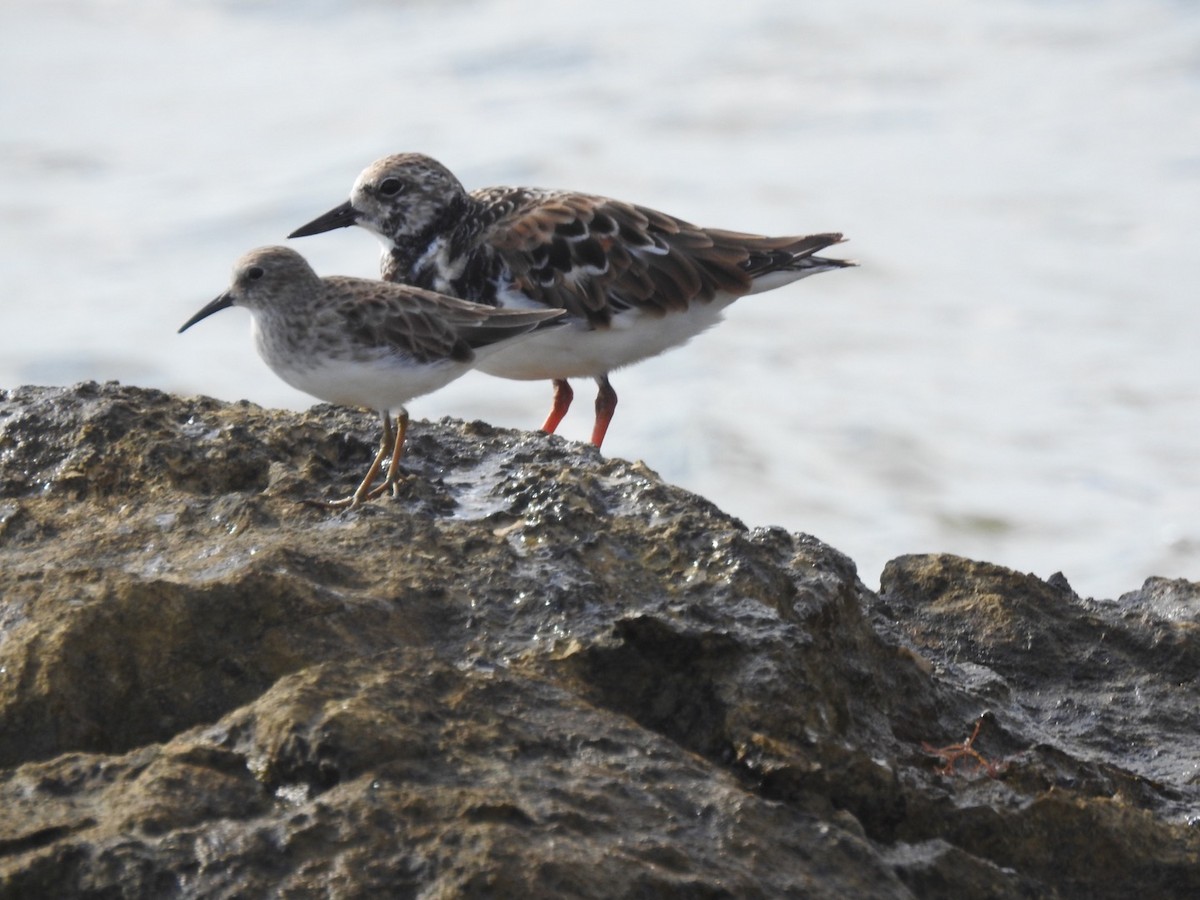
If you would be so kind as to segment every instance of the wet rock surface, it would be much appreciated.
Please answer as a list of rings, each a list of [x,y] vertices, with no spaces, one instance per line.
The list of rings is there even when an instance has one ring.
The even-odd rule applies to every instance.
[[[0,817],[0,897],[1099,897],[1200,896],[1200,584],[1154,580],[1116,601],[1077,598],[1068,585],[950,556],[903,557],[888,564],[879,595],[861,585],[851,561],[813,537],[745,526],[644,468],[557,438],[450,421],[412,424],[403,498],[334,513],[303,501],[350,494],[375,452],[376,417],[322,406],[300,415],[107,384],[0,391]]]

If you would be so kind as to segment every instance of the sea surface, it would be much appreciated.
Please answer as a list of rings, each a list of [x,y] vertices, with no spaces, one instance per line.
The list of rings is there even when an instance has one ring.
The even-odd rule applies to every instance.
[[[612,376],[621,400],[604,452],[643,461],[669,481],[703,494],[747,523],[810,532],[852,556],[871,587],[888,558],[944,550],[1047,576],[1061,570],[1080,594],[1114,598],[1152,575],[1200,579],[1200,4],[1159,0],[1000,0],[969,2],[562,2],[8,0],[0,6],[0,387],[108,380],[300,409],[311,401],[280,383],[253,353],[245,311],[229,310],[181,336],[177,326],[226,286],[232,261],[344,200],[359,169],[382,154],[413,149],[441,158],[470,187],[508,183],[575,188],[637,201],[706,225],[768,233],[845,232],[840,251],[862,263],[737,302],[723,324],[680,349]],[[449,415],[530,429],[549,408],[550,386],[470,376],[410,406],[415,418]],[[292,242],[323,274],[375,275],[378,242],[354,229]],[[590,434],[592,386],[582,381],[561,434],[579,440]]]

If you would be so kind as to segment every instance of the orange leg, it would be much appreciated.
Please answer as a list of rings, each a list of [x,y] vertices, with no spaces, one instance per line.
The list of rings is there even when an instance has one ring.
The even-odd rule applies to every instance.
[[[595,378],[599,389],[595,403],[596,417],[591,441],[597,448],[601,446],[616,408],[618,398],[606,375]]]
[[[573,391],[566,379],[553,379],[554,393],[552,409],[542,427],[542,431],[553,434],[567,412],[573,399]]]
[[[400,493],[399,483],[401,472],[399,463],[403,452],[407,430],[409,423],[409,416],[406,410],[402,408],[397,416],[395,437],[386,478],[383,484],[368,494],[368,499],[374,499],[385,493],[390,487],[393,498],[398,498]]]
[[[349,497],[336,501],[326,502],[319,504],[331,508],[345,507],[353,509],[364,501],[378,496],[382,491],[378,489],[372,492],[371,487],[389,454],[395,459],[403,442],[403,429],[398,440],[393,429],[390,415],[386,411],[381,413],[382,435],[379,449],[366,475],[354,493]],[[407,425],[407,414],[405,413],[402,420],[403,427]],[[391,477],[391,470],[389,470],[389,480]]]

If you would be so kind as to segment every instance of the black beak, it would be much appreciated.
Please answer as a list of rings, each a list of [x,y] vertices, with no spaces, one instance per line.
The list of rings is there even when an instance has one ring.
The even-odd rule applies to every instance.
[[[294,238],[313,235],[355,225],[360,217],[358,212],[354,208],[349,200],[289,234],[287,238]]]
[[[180,327],[177,333],[182,333],[193,325],[200,321],[217,312],[230,307],[234,304],[230,293],[226,292],[216,298],[205,306]]]

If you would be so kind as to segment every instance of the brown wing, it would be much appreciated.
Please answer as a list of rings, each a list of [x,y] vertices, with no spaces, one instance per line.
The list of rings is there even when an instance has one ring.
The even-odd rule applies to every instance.
[[[698,227],[658,211],[610,199],[583,194],[527,192],[527,200],[494,225],[488,239],[511,272],[515,286],[540,302],[587,318],[594,327],[607,326],[615,312],[635,307],[661,315],[686,309],[692,302],[709,300],[719,291],[739,296],[750,291],[755,276],[795,266],[797,260],[841,239],[838,234],[773,238]]]
[[[418,288],[362,279],[336,277],[324,279],[334,299],[329,309],[345,330],[364,346],[399,352],[422,363],[450,360],[469,363],[474,357],[474,349],[518,336],[551,324],[565,314],[560,310],[509,310],[480,305]]]

